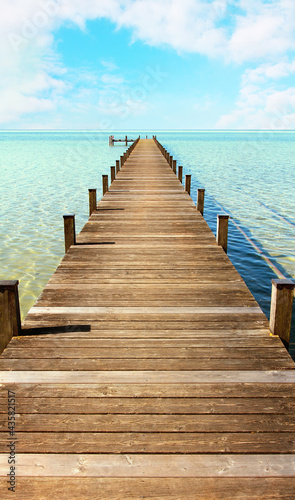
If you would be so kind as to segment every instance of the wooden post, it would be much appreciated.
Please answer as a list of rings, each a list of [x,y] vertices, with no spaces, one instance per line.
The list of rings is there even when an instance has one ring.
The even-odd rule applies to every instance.
[[[191,175],[186,175],[185,178],[185,189],[188,193],[190,196],[191,182]]]
[[[92,214],[95,209],[96,211],[97,205],[97,200],[96,189],[89,189],[89,215],[91,215]]]
[[[197,211],[198,209],[203,216],[204,210],[204,205],[205,189],[198,189],[197,204]]]
[[[116,160],[116,175],[120,170],[120,164],[119,160]]]
[[[218,214],[217,217],[217,229],[216,240],[219,246],[221,246],[225,252],[226,253],[227,253],[227,249],[228,231],[228,223],[229,215],[223,214]]]
[[[272,279],[272,286],[271,305],[270,314],[270,331],[281,338],[286,346],[289,347],[292,314],[293,296],[295,284],[293,280],[287,279]]]
[[[1,354],[10,341],[12,337],[21,335],[21,322],[19,301],[18,288],[19,280],[12,280],[10,281],[0,281],[0,352]]]
[[[124,157],[122,156],[120,156],[120,167],[122,168],[124,164]]]
[[[127,147],[128,144],[128,139],[126,134],[125,139],[125,143]]]
[[[177,167],[177,160],[173,160],[173,171],[176,175]]]
[[[115,166],[112,166],[110,167],[111,171],[111,184],[115,179]]]
[[[108,175],[102,175],[103,191],[103,196],[108,190]]]
[[[183,173],[183,168],[184,167],[180,166],[178,168],[178,178],[181,183],[182,183]]]
[[[65,215],[63,216],[64,220],[64,232],[65,248],[65,252],[66,254],[70,247],[71,246],[76,244],[75,219],[75,214],[68,214],[70,215]]]
[[[172,169],[173,166],[173,156],[170,155],[169,158],[169,164]]]

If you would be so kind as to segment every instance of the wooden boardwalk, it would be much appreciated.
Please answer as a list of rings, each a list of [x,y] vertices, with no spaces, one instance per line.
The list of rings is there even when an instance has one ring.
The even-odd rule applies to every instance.
[[[294,363],[278,338],[270,335],[267,320],[239,275],[222,249],[217,246],[214,236],[153,140],[141,140],[104,196],[77,239],[77,245],[71,247],[23,323],[27,336],[14,338],[0,357],[1,405],[1,498],[13,498],[13,493],[7,491],[9,440],[7,429],[7,391],[15,392],[16,420],[16,499],[170,499],[295,499],[295,442],[294,438],[295,384]]]

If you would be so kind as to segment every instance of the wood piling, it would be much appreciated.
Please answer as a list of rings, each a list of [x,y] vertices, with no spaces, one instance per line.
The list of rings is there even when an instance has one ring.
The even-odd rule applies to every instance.
[[[65,249],[65,253],[67,253],[71,246],[76,244],[76,240],[75,221],[75,214],[69,214],[63,216],[64,220],[64,233]]]
[[[102,175],[102,179],[103,191],[103,195],[105,195],[108,190],[108,175]]]
[[[89,189],[89,215],[90,215],[96,210],[97,202],[97,190],[95,189]]]
[[[18,290],[19,280],[2,281],[0,283],[0,355],[11,340],[13,336],[17,336],[21,334],[21,326],[20,311]]]
[[[226,254],[227,253],[228,235],[228,224],[229,216],[226,214],[218,214],[217,217],[217,229],[216,240],[218,245],[222,247]]]
[[[181,183],[182,183],[183,177],[183,166],[179,166],[178,169],[178,178]]]
[[[272,282],[271,308],[270,313],[270,330],[274,335],[278,335],[284,342],[287,347],[289,346],[292,315],[293,298],[295,285],[294,281],[289,279],[273,279]]]
[[[191,184],[191,175],[186,175],[185,178],[185,189],[190,196]]]
[[[197,211],[198,209],[203,216],[204,211],[204,207],[205,189],[198,189],[197,202]]]

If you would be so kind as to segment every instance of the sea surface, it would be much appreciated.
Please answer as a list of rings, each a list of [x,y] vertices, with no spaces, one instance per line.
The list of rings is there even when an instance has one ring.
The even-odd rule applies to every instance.
[[[230,214],[228,254],[267,316],[270,309],[271,279],[281,276],[295,278],[295,131],[144,131],[128,132],[128,137],[135,138],[140,134],[151,138],[154,133],[183,168],[185,174],[192,174],[192,198],[196,201],[198,188],[206,188],[204,217],[215,234],[216,217],[219,212]],[[101,198],[101,176],[109,173],[109,169],[126,149],[124,145],[109,147],[108,137],[111,133],[122,139],[127,131],[96,132],[92,131],[0,131],[0,279],[20,279],[19,287],[22,317],[26,315],[64,255],[63,224],[63,214],[75,213],[77,232],[81,230],[88,217],[88,188],[97,188]],[[292,334],[295,341],[294,312]]]

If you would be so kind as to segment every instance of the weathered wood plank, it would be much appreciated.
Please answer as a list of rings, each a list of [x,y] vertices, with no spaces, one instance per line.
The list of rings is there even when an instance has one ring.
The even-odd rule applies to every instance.
[[[56,432],[56,428],[61,432],[70,432],[74,433],[85,432],[118,432],[129,433],[134,432],[145,433],[147,430],[152,433],[167,432],[195,433],[210,432],[213,428],[216,433],[247,433],[252,432],[277,433],[290,433],[295,431],[295,421],[290,419],[290,414],[278,414],[274,421],[273,414],[243,414],[235,415],[227,414],[226,418],[219,414],[198,414],[198,418],[190,414],[143,414],[139,415],[133,414],[129,415],[123,414],[95,414],[95,418],[90,414],[75,414],[71,413],[65,414],[16,414],[16,424],[17,432]],[[0,413],[0,431],[7,432],[7,417]]]
[[[72,371],[9,371],[0,371],[0,382],[5,384],[14,383],[58,383],[73,384],[78,383],[82,384],[100,383],[107,384],[118,383],[122,384],[126,383],[137,384],[141,383],[146,384],[154,384],[171,383],[175,384],[198,383],[215,383],[219,384],[230,383],[262,383],[269,384],[278,383],[295,384],[295,370],[243,370],[223,371],[217,370],[189,371],[164,371],[160,370],[154,371],[136,371],[136,378],[133,371],[87,371],[76,372]]]
[[[17,409],[18,413],[54,413],[62,411],[63,413],[80,414],[82,407],[85,414],[158,414],[190,414],[194,415],[205,414],[274,414],[272,415],[289,414],[291,418],[295,407],[295,402],[294,398],[246,398],[248,397],[240,398],[182,398],[155,398],[151,397],[147,398],[135,398],[121,397],[106,398],[102,397],[98,398],[74,398],[70,397],[50,398],[47,397],[43,398],[32,398],[26,399],[18,398]],[[2,413],[7,413],[3,400],[2,399],[3,407],[0,411]]]
[[[194,477],[204,478],[229,477],[248,477],[276,478],[281,477],[294,478],[295,456],[288,454],[258,454],[240,455],[226,454],[222,456],[214,454],[204,456],[196,454],[191,455],[163,454],[135,454],[131,455],[109,454],[28,454],[18,453],[18,477],[48,477],[73,477],[139,477],[149,477],[172,478],[183,477],[187,478]],[[6,478],[7,470],[7,454],[0,454],[0,475]]]
[[[9,389],[17,393],[17,398],[108,398],[116,397],[128,398],[157,398],[162,397],[185,398],[189,397],[208,398],[283,398],[281,409],[286,398],[295,398],[295,383],[284,383],[266,382],[262,383],[256,382],[235,383],[233,380],[227,383],[222,379],[222,383],[142,383],[101,383],[54,383],[34,383],[0,384],[0,397],[3,398],[3,405]]]
[[[34,477],[34,479],[26,477],[19,477],[17,484],[18,499],[27,500],[38,500],[52,497],[52,491],[59,500],[94,498],[98,500],[136,500],[140,498],[176,500],[183,498],[187,500],[226,500],[252,500],[256,499],[281,500],[294,500],[295,481],[292,477],[274,478],[222,478],[218,477],[210,478],[129,478],[65,477]],[[6,479],[0,477],[0,488],[3,492],[2,500],[11,499],[11,492],[5,493]]]
[[[220,347],[217,349],[204,347],[200,348],[194,347],[158,347],[154,348],[150,347],[101,347],[97,348],[93,347],[69,347],[56,349],[55,347],[46,347],[48,346],[25,348],[14,348],[11,346],[5,349],[2,359],[60,359],[146,359],[176,359],[181,358],[186,359],[195,359],[198,364],[201,357],[210,360],[211,358],[218,359],[230,358],[233,359],[251,359],[255,358],[262,359],[288,359],[288,355],[284,347],[271,348],[263,347],[258,348],[252,347],[243,348],[234,347],[230,348]]]
[[[81,359],[72,358],[68,359],[43,359],[39,358],[27,359],[0,359],[0,369],[4,371],[6,370],[25,371],[46,371],[50,370],[55,371],[70,371],[68,370],[85,371],[91,370],[100,371],[126,371],[132,367],[133,373],[137,371],[162,370],[173,371],[202,370],[224,370],[235,371],[239,369],[244,370],[279,370],[294,369],[292,357],[280,358],[274,357],[267,359],[261,357],[255,359],[245,358],[247,359],[237,358],[230,359],[210,358],[203,358],[183,359],[179,358],[171,359],[136,359],[132,358],[120,359],[109,358],[103,359],[95,359],[91,358]]]
[[[64,432],[17,432],[18,439],[17,443],[18,453],[124,453],[144,453],[148,454],[163,453],[177,453],[181,454],[200,453],[217,453],[221,454],[236,453],[269,453],[295,453],[295,433],[245,433],[224,433],[215,433],[211,432],[201,433],[173,432],[149,433],[99,432],[84,432],[80,431],[76,433]],[[4,453],[7,449],[7,435],[0,432],[0,453]]]

